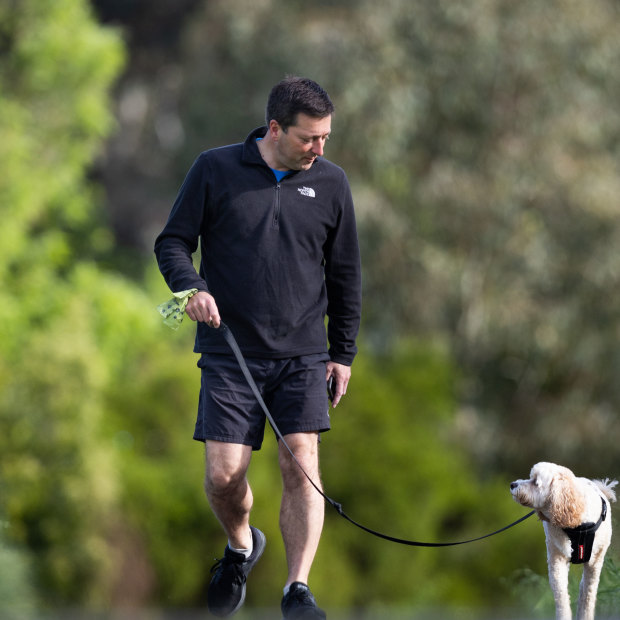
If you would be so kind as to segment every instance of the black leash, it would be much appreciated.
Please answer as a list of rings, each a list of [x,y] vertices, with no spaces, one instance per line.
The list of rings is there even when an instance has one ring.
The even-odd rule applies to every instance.
[[[500,533],[518,524],[532,516],[537,511],[533,511],[514,522],[494,532],[475,538],[459,542],[439,543],[420,542],[393,537],[371,529],[355,521],[344,512],[342,505],[329,497],[322,490],[310,477],[284,439],[268,409],[249,370],[239,347],[232,333],[225,323],[221,322],[219,330],[230,347],[244,375],[247,382],[276,434],[304,475],[317,492],[344,518],[354,525],[366,532],[380,538],[403,545],[423,547],[441,547],[461,545],[481,540]]]

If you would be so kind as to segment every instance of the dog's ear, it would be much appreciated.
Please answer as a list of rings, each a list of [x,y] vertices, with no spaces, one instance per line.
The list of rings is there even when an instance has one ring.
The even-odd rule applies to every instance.
[[[555,472],[550,484],[549,493],[550,506],[549,507],[549,515],[551,524],[562,528],[571,528],[576,527],[581,524],[581,516],[585,508],[585,503],[583,495],[578,489],[575,476],[568,470],[562,470]]]
[[[542,462],[535,465],[530,472],[530,479],[534,485],[544,493],[544,489],[549,489],[553,480],[554,472],[552,464]]]

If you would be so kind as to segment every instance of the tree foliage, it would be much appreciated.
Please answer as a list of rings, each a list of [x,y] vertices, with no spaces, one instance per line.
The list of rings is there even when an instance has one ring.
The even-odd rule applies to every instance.
[[[107,89],[120,68],[123,54],[117,37],[101,29],[93,20],[85,3],[67,0],[52,3],[28,0],[18,3],[4,3],[1,8],[0,121],[1,208],[4,222],[0,230],[0,419],[2,426],[0,475],[2,511],[7,520],[7,539],[30,551],[42,596],[47,601],[100,601],[108,572],[104,523],[113,507],[116,490],[111,457],[100,441],[102,387],[109,377],[103,354],[97,303],[112,295],[128,292],[87,262],[108,235],[94,220],[86,171],[102,139],[112,125]]]
[[[96,24],[86,0],[24,0],[0,4],[0,207],[4,219],[0,232],[0,574],[9,576],[13,610],[41,601],[48,606],[202,605],[211,562],[226,542],[201,493],[202,446],[191,441],[198,385],[190,324],[173,333],[160,324],[153,307],[169,295],[151,260],[152,241],[164,221],[182,177],[199,150],[239,140],[262,121],[266,90],[287,72],[312,76],[328,89],[337,106],[327,156],[348,170],[356,200],[364,264],[364,325],[349,394],[332,416],[334,430],[324,436],[321,447],[325,488],[357,521],[406,539],[451,540],[476,537],[524,514],[508,496],[508,481],[524,475],[536,460],[558,460],[583,475],[614,476],[618,469],[618,295],[617,223],[620,24],[616,2],[477,0],[473,2],[301,2],[297,0],[187,0],[171,3],[94,1],[101,18],[129,23],[127,69],[111,92],[125,58],[120,33]],[[404,548],[375,540],[346,524],[330,509],[312,580],[314,591],[329,608],[506,606],[512,572],[524,568],[545,571],[541,528],[532,520],[492,540],[443,550]],[[253,457],[251,480],[255,493],[254,522],[266,532],[270,545],[248,589],[248,607],[274,606],[286,574],[277,523],[279,492],[275,442],[267,436],[264,449]]]
[[[370,52],[353,71],[355,84],[375,66],[376,88],[362,90],[366,108],[382,109],[381,116],[355,115],[352,127],[371,117],[372,151],[344,142],[346,151],[364,154],[355,169],[366,169],[374,192],[390,205],[395,224],[382,232],[378,217],[369,217],[381,238],[375,242],[379,268],[369,270],[367,297],[391,298],[390,312],[370,306],[371,320],[377,326],[385,316],[401,327],[447,329],[466,379],[460,399],[477,420],[468,439],[484,449],[483,463],[524,467],[541,457],[611,471],[616,464],[612,444],[618,439],[614,411],[618,405],[616,374],[619,359],[612,334],[617,330],[617,238],[618,140],[620,116],[614,104],[620,85],[613,69],[619,55],[617,3],[595,2],[586,9],[581,3],[477,3],[462,8],[442,1],[423,11],[394,1],[382,20],[366,19]],[[596,464],[584,462],[584,453],[598,454]],[[491,429],[494,433],[482,447],[479,436]],[[527,432],[527,443],[512,441]],[[601,440],[607,457],[600,461]]]

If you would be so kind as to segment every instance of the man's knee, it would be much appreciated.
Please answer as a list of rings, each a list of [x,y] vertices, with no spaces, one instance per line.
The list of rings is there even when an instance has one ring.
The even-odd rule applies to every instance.
[[[300,467],[300,464],[307,473],[313,477],[317,475],[318,471],[318,435],[315,433],[302,433],[291,435],[284,437],[287,444],[295,456],[295,458],[292,457],[289,451],[281,440],[279,443],[279,464],[285,484],[289,479],[294,483],[306,480],[305,476]]]
[[[246,482],[246,475],[249,464],[249,455],[245,446],[238,446],[234,444],[215,444],[207,447],[206,464],[204,486],[208,495],[224,495],[234,490]]]
[[[233,470],[217,467],[211,467],[206,470],[204,484],[205,490],[208,495],[226,495],[238,487],[245,479],[245,471]]]

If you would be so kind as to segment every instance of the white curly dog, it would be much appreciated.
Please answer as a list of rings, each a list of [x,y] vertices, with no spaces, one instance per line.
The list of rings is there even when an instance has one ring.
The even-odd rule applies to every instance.
[[[615,480],[591,480],[575,476],[568,468],[551,463],[541,462],[532,467],[529,480],[517,480],[511,483],[510,488],[513,497],[519,504],[536,510],[543,523],[546,539],[549,579],[555,600],[557,620],[572,620],[568,586],[569,563],[582,563],[584,567],[580,585],[577,620],[593,620],[598,586],[605,555],[611,541],[612,530],[610,508],[610,501],[616,501],[614,487],[619,483]]]

